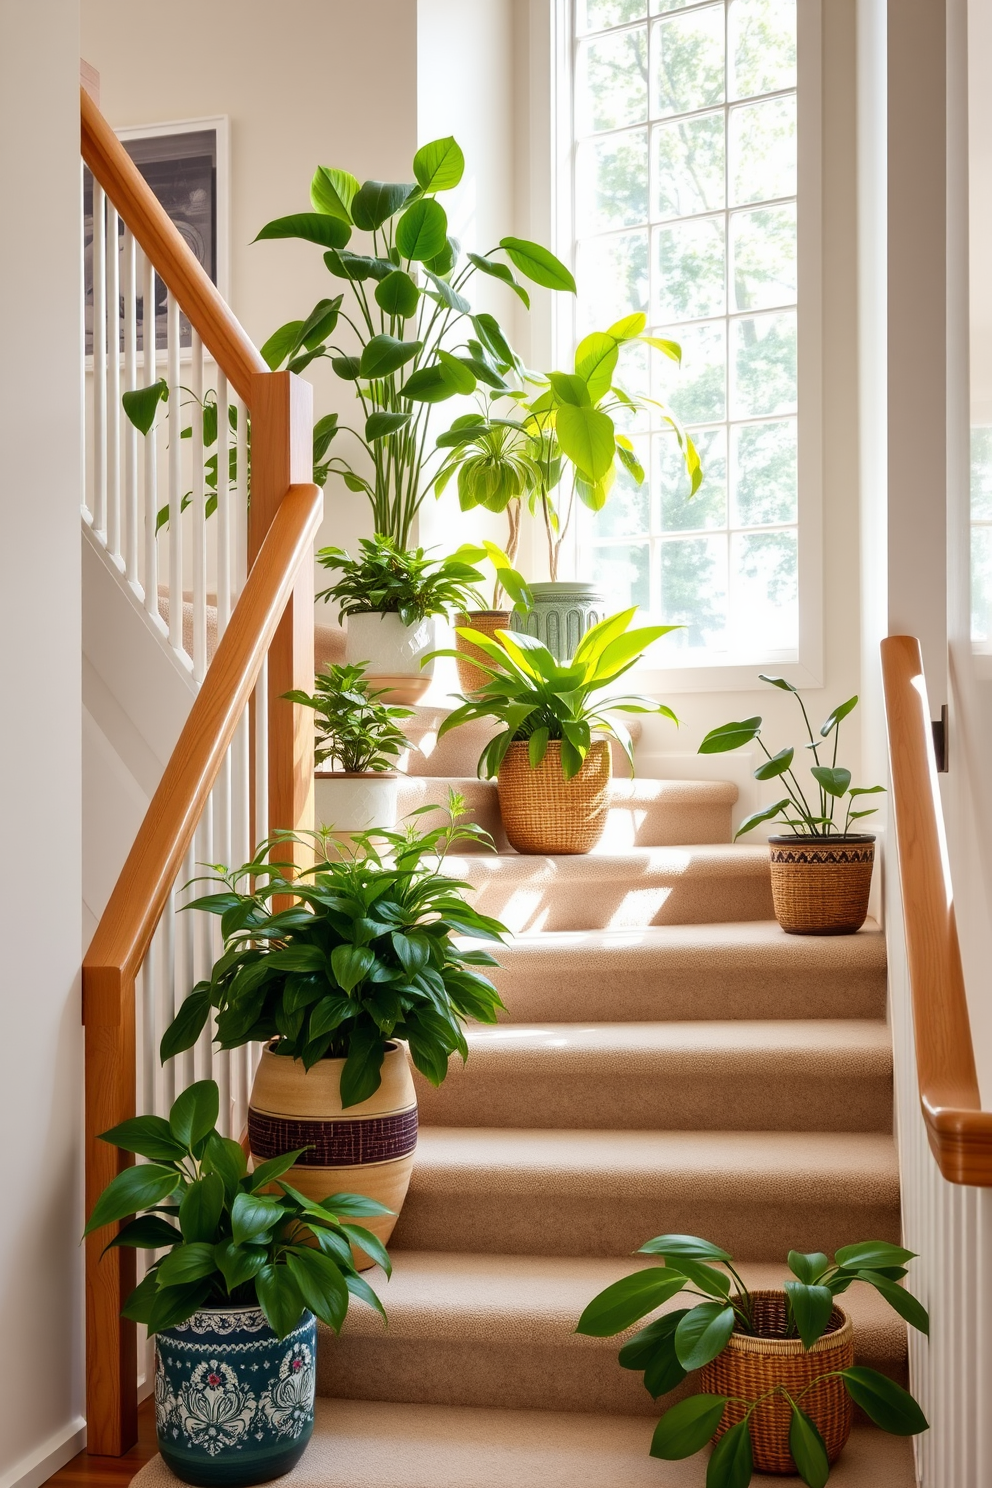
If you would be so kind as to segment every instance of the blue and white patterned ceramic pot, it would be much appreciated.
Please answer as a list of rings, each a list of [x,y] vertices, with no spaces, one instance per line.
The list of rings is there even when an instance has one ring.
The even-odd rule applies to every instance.
[[[163,1330],[156,1338],[155,1408],[158,1445],[165,1463],[182,1481],[205,1488],[245,1488],[286,1474],[301,1458],[313,1431],[316,1364],[316,1322],[307,1311],[295,1331],[280,1341],[258,1307],[202,1310],[182,1325]]]
[[[559,662],[568,662],[586,631],[603,619],[606,612],[604,597],[593,583],[556,581],[532,584],[533,606],[525,615],[513,614],[511,624],[513,630],[529,633],[545,644]]]

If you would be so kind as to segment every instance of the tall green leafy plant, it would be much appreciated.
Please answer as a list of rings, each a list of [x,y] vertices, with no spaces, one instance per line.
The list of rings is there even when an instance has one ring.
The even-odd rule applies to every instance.
[[[345,288],[320,299],[306,317],[283,324],[261,348],[268,366],[301,372],[317,359],[328,359],[336,376],[353,385],[360,412],[360,426],[349,429],[367,454],[369,464],[357,467],[344,457],[327,452],[341,425],[327,425],[320,474],[334,473],[371,501],[374,530],[407,547],[414,517],[430,486],[428,428],[431,406],[482,387],[500,393],[512,391],[502,369],[520,366],[500,325],[490,313],[474,311],[465,291],[474,275],[483,274],[508,285],[529,309],[529,293],[516,274],[553,291],[575,292],[571,272],[542,245],[507,235],[485,254],[468,253],[463,263],[459,243],[449,234],[447,214],[437,197],[460,184],[465,158],[455,139],[448,137],[425,144],[413,158],[414,183],[363,182],[341,169],[319,166],[311,184],[311,209],[266,223],[255,240],[302,239],[321,249],[328,273]]]

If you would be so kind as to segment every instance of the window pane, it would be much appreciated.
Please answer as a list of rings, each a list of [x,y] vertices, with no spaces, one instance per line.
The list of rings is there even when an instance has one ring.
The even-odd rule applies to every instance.
[[[972,520],[992,520],[992,426],[974,426],[971,431],[971,470],[970,487]]]
[[[736,534],[731,537],[732,605],[733,650],[757,653],[795,649],[798,642],[798,591],[797,534],[790,532]]]
[[[792,87],[796,81],[796,19],[795,0],[733,0],[729,14],[729,62],[731,97],[745,97]]]
[[[611,607],[622,609],[635,605],[646,609],[650,607],[649,548],[647,543],[633,543],[592,548],[592,581],[601,586],[609,597]]]
[[[723,112],[659,126],[654,131],[656,195],[656,215],[661,218],[690,216],[702,212],[721,208],[725,205],[724,117]]]
[[[618,462],[618,475],[604,508],[589,517],[590,531],[594,538],[646,535],[650,532],[650,491],[649,440],[643,436],[634,440],[634,453],[645,471],[645,479],[639,487],[633,475]]]
[[[580,232],[604,230],[646,222],[648,215],[648,138],[646,128],[586,143],[577,150],[576,175],[577,214]]]
[[[726,626],[726,600],[727,537],[722,536],[664,540],[661,546],[661,608],[663,623],[684,625],[685,629],[673,633],[665,643],[683,650],[713,645],[722,648]]]
[[[797,518],[798,467],[797,454],[797,425],[793,419],[779,422],[736,426],[731,429],[732,468],[734,525],[755,526],[795,522]]]
[[[682,344],[682,369],[666,366],[669,392],[666,400],[676,414],[686,423],[714,422],[726,417],[726,339],[725,323],[717,322],[701,325],[679,327],[658,333]]]
[[[796,311],[744,318],[731,322],[731,364],[733,372],[732,418],[794,412],[797,398],[797,354]]]
[[[723,313],[726,307],[726,281],[724,217],[691,220],[656,230],[657,293],[655,315],[665,319],[695,319]]]
[[[689,4],[695,3],[695,0],[652,0],[651,8],[652,14],[658,14],[678,10],[683,8]]]
[[[603,37],[582,44],[579,50],[576,95],[577,128],[582,134],[639,123],[647,118],[647,39],[645,26]]]
[[[648,240],[647,229],[579,243],[577,258],[577,281],[579,289],[579,328],[581,336],[593,329],[604,329],[625,312],[647,310],[649,297]]]
[[[973,527],[971,534],[971,637],[973,642],[986,643],[992,640],[992,528],[983,525]]]
[[[729,118],[729,142],[731,165],[731,204],[735,205],[796,195],[797,186],[796,95],[773,99],[731,110]]]
[[[797,302],[797,217],[795,204],[732,214],[730,221],[730,234],[733,290],[733,307],[737,309],[763,309]]]
[[[696,530],[726,526],[726,433],[721,429],[692,431],[692,437],[700,457],[703,474],[703,482],[694,496],[690,496],[690,481],[675,433],[657,435],[655,441],[662,531]]]
[[[653,113],[663,115],[695,111],[724,101],[724,8],[720,4],[656,23],[653,36]]]
[[[646,0],[578,0],[577,11],[577,27],[580,32],[604,29],[636,19],[646,14]]]

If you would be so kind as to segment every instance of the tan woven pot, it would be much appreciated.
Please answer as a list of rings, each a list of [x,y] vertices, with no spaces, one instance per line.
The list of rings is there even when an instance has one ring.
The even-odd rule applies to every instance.
[[[782,835],[769,838],[773,903],[778,924],[788,933],[829,935],[854,933],[861,927],[867,915],[873,865],[875,838],[870,833],[831,838],[804,838]]]
[[[456,662],[461,691],[467,693],[480,689],[489,680],[488,675],[472,664],[471,658],[483,661],[488,660],[480,649],[456,633],[456,649],[460,654]],[[469,627],[491,637],[501,630],[509,631],[511,627],[511,615],[508,610],[474,611],[457,617],[456,627]]]
[[[258,1163],[286,1152],[309,1146],[310,1150],[284,1175],[286,1181],[310,1198],[321,1200],[337,1192],[355,1192],[377,1200],[395,1212],[391,1216],[359,1220],[385,1243],[389,1240],[409,1185],[417,1139],[417,1103],[406,1048],[399,1043],[388,1047],[382,1066],[380,1087],[371,1098],[345,1110],[341,1106],[340,1081],[344,1058],[324,1058],[307,1072],[301,1062],[263,1049],[249,1102],[248,1131],[251,1155]],[[374,1263],[363,1252],[354,1251],[357,1268],[366,1269]]]
[[[512,742],[499,769],[497,780],[501,816],[508,841],[518,852],[540,854],[587,854],[598,842],[605,829],[609,808],[609,789],[613,763],[608,740],[595,738],[578,774],[567,782],[562,775],[560,741],[550,741],[543,762],[535,769],[530,768],[527,742]]]
[[[754,1337],[734,1332],[722,1353],[700,1371],[700,1391],[754,1401],[779,1384],[794,1398],[821,1374],[850,1367],[854,1361],[853,1327],[844,1310],[835,1304],[830,1319],[830,1330],[806,1352],[799,1338],[785,1338],[786,1300],[784,1291],[752,1291],[757,1326],[770,1336]],[[795,1476],[797,1471],[788,1446],[791,1409],[783,1397],[776,1395],[753,1411],[749,1425],[756,1471]],[[831,1464],[837,1459],[851,1432],[853,1406],[842,1381],[834,1377],[817,1384],[798,1402],[820,1431]],[[728,1403],[714,1441],[744,1418],[746,1408],[732,1399]]]

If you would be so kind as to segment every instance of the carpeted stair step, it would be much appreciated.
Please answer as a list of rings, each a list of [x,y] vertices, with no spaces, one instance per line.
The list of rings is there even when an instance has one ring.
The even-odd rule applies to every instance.
[[[648,926],[641,928],[520,933],[496,951],[501,967],[488,972],[499,989],[510,1022],[698,1020],[709,1019],[884,1018],[886,1003],[886,961],[884,935],[872,920],[856,936],[826,937],[788,935],[772,919],[745,922]]]
[[[731,810],[737,798],[737,788],[731,783],[618,778],[611,781],[609,818],[598,851],[621,852],[629,848],[729,842],[731,835]],[[502,830],[496,783],[472,777],[412,776],[401,781],[399,795],[400,816],[423,804],[446,804],[449,786],[466,796],[470,817],[492,834],[500,851],[509,848]]]
[[[874,1238],[898,1242],[900,1231],[898,1164],[892,1136],[880,1133],[501,1130],[428,1126],[422,1129],[410,1190],[392,1241],[398,1249],[510,1254],[593,1256],[627,1256],[654,1233],[677,1232],[706,1236],[743,1260],[778,1261],[791,1249],[830,1252],[856,1240]]]
[[[474,854],[447,858],[446,869],[453,877],[467,880],[476,889],[472,902],[480,910],[501,920],[512,932],[639,928],[651,925],[767,920],[773,917],[768,856],[766,847],[719,845],[639,848],[620,853],[598,850],[586,855],[506,855]]]
[[[705,1454],[674,1462],[660,1462],[648,1455],[653,1426],[644,1416],[587,1415],[536,1410],[456,1407],[318,1398],[314,1436],[299,1465],[279,1481],[286,1488],[701,1488],[705,1475]],[[914,1488],[912,1442],[857,1425],[830,1477],[831,1488]],[[134,1477],[132,1488],[176,1488],[178,1481],[157,1456]],[[751,1484],[781,1485],[782,1478],[755,1474]]]
[[[417,1074],[421,1125],[559,1129],[818,1131],[823,1132],[890,1132],[892,1120],[892,1045],[886,1022],[865,1020],[508,1024],[468,1029],[469,1060],[452,1057],[447,1078],[439,1090]]]
[[[377,1269],[366,1274],[387,1307],[388,1327],[372,1309],[353,1304],[340,1337],[321,1327],[318,1357],[318,1390],[322,1395],[450,1405],[487,1405],[497,1399],[502,1407],[656,1415],[660,1413],[639,1376],[618,1366],[617,1351],[627,1336],[593,1340],[574,1331],[583,1308],[601,1289],[648,1262],[638,1258],[608,1259],[457,1254],[393,1251],[393,1276],[389,1282]],[[870,1287],[854,1286],[842,1300],[854,1323],[857,1361],[906,1383],[906,1326]],[[788,1273],[781,1265],[753,1264],[738,1267],[749,1289],[780,1287]],[[694,1375],[665,1401],[670,1404],[699,1386]],[[670,1311],[699,1299],[675,1297],[659,1311]]]

